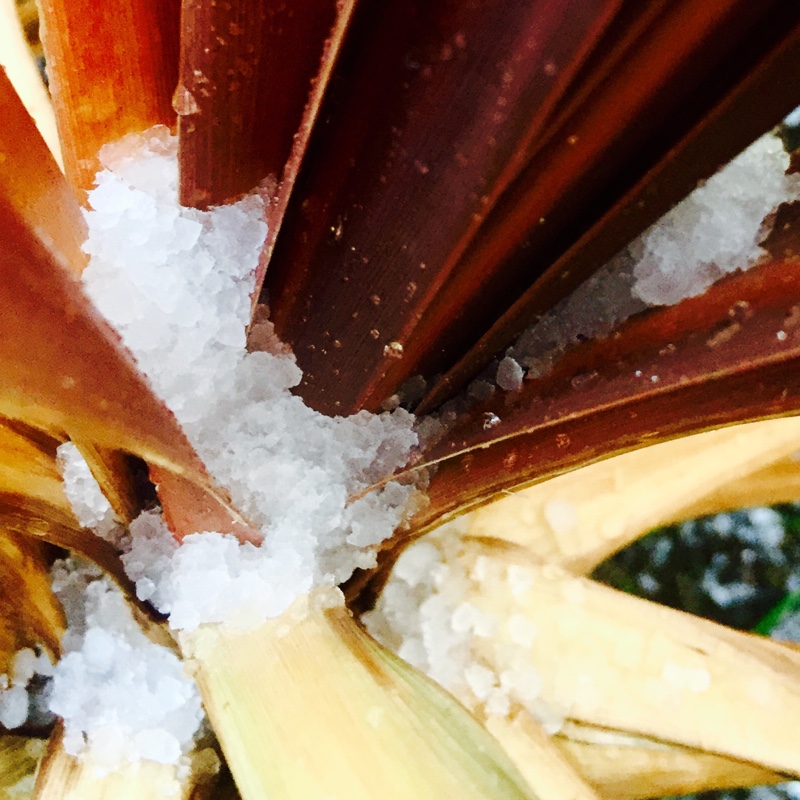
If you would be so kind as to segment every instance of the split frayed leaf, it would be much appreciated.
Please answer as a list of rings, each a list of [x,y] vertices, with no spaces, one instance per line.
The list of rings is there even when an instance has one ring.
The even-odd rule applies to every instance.
[[[131,583],[124,573],[115,547],[80,525],[65,493],[62,477],[57,461],[56,451],[63,438],[34,429],[16,421],[0,420],[0,528],[19,541],[34,539],[36,548],[45,542],[79,553],[95,563],[114,577],[115,581],[127,590],[131,590]]]
[[[56,460],[56,449],[63,440],[18,423],[0,419],[0,494],[28,497],[32,504],[45,504],[64,515],[71,513],[69,502],[64,492],[62,479]]]
[[[120,522],[127,525],[142,511],[142,500],[130,458],[120,451],[106,448],[99,448],[87,442],[78,441],[74,443],[89,467],[90,471]]]

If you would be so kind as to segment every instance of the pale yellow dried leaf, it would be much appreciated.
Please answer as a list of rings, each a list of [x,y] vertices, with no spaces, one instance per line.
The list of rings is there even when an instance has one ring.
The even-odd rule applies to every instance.
[[[510,607],[534,624],[537,634],[530,650],[530,662],[542,681],[540,698],[546,707],[563,718],[698,749],[757,764],[779,772],[800,774],[800,750],[796,742],[796,721],[800,716],[800,652],[763,638],[747,634],[622,593],[583,578],[574,577],[556,566],[536,564],[522,549],[467,540],[461,555],[469,572],[476,559],[483,556],[481,572],[500,577],[470,594],[469,602],[500,619],[508,618]],[[500,625],[495,636],[475,639],[473,651],[496,671],[502,670],[505,649],[512,640],[508,627]],[[501,580],[509,564],[528,568],[531,580],[524,586]]]
[[[559,564],[575,572],[586,574],[610,555],[651,529],[667,522],[686,518],[703,499],[716,491],[790,455],[800,448],[800,418],[786,418],[758,422],[709,432],[648,447],[595,464],[510,495],[475,512],[470,519],[468,533],[473,536],[496,537],[522,545],[542,561]]]
[[[206,708],[244,800],[318,800],[323,797],[332,800],[440,800],[446,798],[493,800],[536,797],[494,739],[448,694],[368,637],[342,608],[318,609],[301,603],[279,618],[249,632],[224,632],[214,625],[182,637],[183,652],[192,659]]]
[[[600,796],[609,800],[643,800],[647,798],[688,794],[711,790],[774,784],[785,780],[785,776],[755,765],[704,752],[639,737],[623,736],[607,731],[569,723],[551,740],[564,756],[597,791]]]
[[[800,499],[800,461],[793,455],[725,485],[707,496],[689,508],[681,510],[681,516],[667,522],[677,521],[744,508],[771,506],[783,503],[793,502]]]
[[[511,718],[490,716],[484,720],[485,727],[500,743],[519,768],[523,775],[542,800],[600,800],[600,796],[585,781],[570,761],[555,745],[552,739],[532,716],[522,709]]]
[[[63,162],[52,104],[24,35],[15,0],[0,0],[0,65],[4,67],[9,78],[59,166],[63,169]]]
[[[71,514],[71,507],[63,489],[63,481],[55,459],[55,449],[59,440],[37,441],[12,425],[0,420],[0,494],[24,496],[34,501],[46,504],[66,514]]]

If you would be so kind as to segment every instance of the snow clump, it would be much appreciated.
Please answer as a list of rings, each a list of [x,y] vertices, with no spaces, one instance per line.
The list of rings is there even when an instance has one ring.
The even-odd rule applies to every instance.
[[[203,719],[200,697],[193,680],[184,674],[181,661],[171,650],[150,641],[134,619],[125,598],[96,567],[70,559],[55,562],[53,569],[53,588],[66,611],[68,626],[63,642],[64,655],[55,667],[49,702],[49,709],[63,719],[65,728],[63,745],[67,753],[77,756],[90,751],[95,768],[111,771],[126,763],[135,763],[143,759],[176,765],[193,748],[195,735]]]
[[[474,562],[463,558],[464,534],[469,523],[461,519],[445,525],[408,547],[400,557],[373,610],[361,618],[371,635],[402,658],[425,673],[471,709],[487,715],[508,716],[521,707],[538,719],[549,732],[555,733],[563,726],[564,712],[541,698],[541,678],[531,663],[538,630],[514,598],[526,591],[536,579],[535,573],[520,565],[504,565],[480,555]],[[503,614],[499,615],[480,608],[471,601],[479,595],[502,590],[504,598]]]
[[[790,159],[780,139],[772,132],[756,140],[751,146],[712,176],[541,318],[533,322],[509,349],[497,372],[496,382],[504,389],[504,366],[510,358],[518,362],[532,379],[546,375],[564,354],[582,341],[608,336],[619,324],[650,306],[670,305],[699,294],[727,274],[755,266],[767,255],[760,245],[771,231],[772,215],[781,203],[800,200],[800,175],[786,173]]]
[[[57,463],[62,476],[64,490],[73,512],[80,525],[91,529],[102,538],[119,545],[125,534],[116,517],[111,506],[91,472],[89,466],[76,446],[71,442],[66,442],[57,447]]]
[[[416,489],[394,482],[361,496],[366,489],[406,463],[417,440],[412,415],[400,409],[388,414],[329,418],[310,409],[290,391],[303,377],[291,354],[278,345],[270,352],[246,352],[246,333],[259,258],[265,240],[264,199],[256,193],[232,205],[202,211],[178,205],[177,143],[164,127],[145,134],[129,137],[101,151],[102,170],[89,197],[87,252],[91,260],[82,277],[89,296],[119,332],[153,386],[175,414],[212,475],[229,491],[234,504],[264,535],[262,546],[244,545],[212,531],[199,531],[176,546],[157,514],[149,513],[132,526],[132,549],[125,562],[141,596],[154,602],[176,628],[193,628],[207,620],[248,626],[286,610],[296,597],[321,586],[333,586],[347,579],[355,569],[374,565],[376,547],[400,525],[416,501]]]
[[[672,305],[684,298],[700,294],[723,275],[752,266],[766,255],[760,245],[769,231],[764,219],[783,202],[800,198],[800,178],[797,174],[785,175],[790,159],[780,139],[772,133],[759,139],[680,203],[643,234],[628,248],[637,258],[634,293],[647,303],[654,305]]]

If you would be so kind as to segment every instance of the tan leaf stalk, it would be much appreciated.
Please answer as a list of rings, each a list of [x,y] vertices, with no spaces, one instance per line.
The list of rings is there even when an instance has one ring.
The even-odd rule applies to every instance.
[[[103,494],[109,502],[116,516],[122,523],[129,524],[141,510],[141,505],[138,500],[134,479],[126,456],[119,451],[97,447],[87,441],[79,440],[73,442],[88,465]]]
[[[597,791],[601,796],[610,800],[643,800],[654,797],[680,795],[712,790],[773,784],[783,781],[787,777],[759,766],[705,752],[659,742],[641,737],[624,736],[617,733],[568,723],[559,735],[553,737],[553,743]],[[514,726],[519,748],[526,748],[526,731],[524,726]],[[502,725],[513,726],[514,722],[500,721]]]
[[[464,800],[536,797],[494,739],[453,698],[366,635],[343,608],[321,608],[304,598],[285,614],[255,630],[235,634],[211,625],[182,636],[183,652],[193,660],[204,703],[244,800],[315,800],[322,797],[340,800],[390,800],[458,798]]]
[[[38,764],[46,747],[46,741],[13,735],[2,735],[0,739],[0,800],[22,800],[29,797],[33,789],[35,772]]]
[[[600,796],[580,775],[580,764],[573,764],[532,716],[523,710],[510,718],[491,716],[484,720],[485,727],[500,743],[519,768],[525,778],[543,800],[599,800]]]
[[[174,124],[174,113],[169,103],[177,81],[177,46],[179,19],[179,0],[130,0],[110,6],[98,5],[90,0],[40,0],[41,37],[47,59],[50,84],[64,157],[66,176],[78,191],[91,188],[98,165],[97,154],[104,143],[114,141],[131,132],[140,132],[158,123]]]
[[[56,462],[55,451],[61,439],[0,419],[0,531],[20,544],[27,539],[40,539],[76,552],[93,561],[107,571],[116,582],[130,593],[130,582],[123,572],[116,549],[90,531],[83,529],[76,519],[64,491],[62,478]],[[46,572],[41,584],[47,589],[42,596],[49,596],[49,581]],[[33,569],[28,575],[32,581],[38,573]],[[31,596],[32,610],[37,608],[35,597]],[[28,547],[40,547],[39,542],[32,542]]]
[[[63,489],[63,481],[56,462],[55,451],[61,439],[53,439],[39,435],[37,440],[33,438],[35,432],[22,430],[0,419],[0,495],[28,498],[32,503],[47,505],[64,515],[72,515],[71,507]]]
[[[209,770],[209,751],[205,750],[193,755],[191,767],[187,775],[179,775],[177,767],[150,761],[143,761],[117,769],[109,774],[98,767],[90,751],[77,758],[65,752],[62,745],[63,729],[59,724],[52,735],[37,775],[32,800],[151,800],[158,798],[165,800],[206,800],[212,796],[211,790],[216,780],[215,773]]]
[[[786,418],[758,422],[700,434],[652,446],[603,461],[508,496],[475,512],[470,519],[468,533],[473,536],[498,538],[522,545],[542,561],[559,564],[577,573],[586,574],[610,555],[651,529],[665,523],[690,517],[706,497],[788,456],[800,448],[800,418]]]
[[[701,516],[750,507],[768,506],[800,500],[800,461],[793,456],[774,463],[758,471],[727,484],[704,498],[690,508],[682,511],[682,519],[693,519]]]
[[[50,587],[49,564],[43,553],[41,543],[24,536],[3,531],[0,518],[0,672],[7,673],[15,653],[22,648],[43,645],[53,658],[60,653],[60,641],[66,626],[65,614]]]
[[[554,565],[539,566],[518,548],[489,546],[485,542],[465,541],[461,556],[468,571],[484,555],[481,569],[502,577],[510,564],[523,567],[530,579],[526,587],[512,586],[500,577],[488,588],[471,592],[469,602],[503,620],[512,606],[534,624],[536,632],[529,659],[541,679],[540,698],[545,707],[566,719],[691,747],[764,766],[778,772],[800,775],[800,757],[795,738],[796,720],[800,711],[800,653],[770,640],[743,633],[612,590],[587,579],[574,577]],[[492,638],[475,638],[474,653],[498,671],[502,668],[504,648],[511,642],[509,628],[502,626]]]
[[[52,104],[24,35],[15,0],[0,0],[0,63],[24,104],[25,108],[34,120],[38,129],[57,163],[63,169],[61,151]]]

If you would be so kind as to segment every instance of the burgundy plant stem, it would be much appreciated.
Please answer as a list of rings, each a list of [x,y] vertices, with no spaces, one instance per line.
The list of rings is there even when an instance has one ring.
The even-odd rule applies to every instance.
[[[340,9],[335,0],[298,0],[290,4],[279,0],[207,3],[202,0],[182,0],[180,82],[173,103],[179,116],[181,204],[200,207],[227,202],[266,182],[273,193],[284,176],[284,167],[291,160],[295,171],[315,115],[355,0],[349,0]],[[282,191],[279,196],[288,199],[288,192]]]
[[[415,521],[413,528],[422,529],[453,512],[486,502],[502,491],[542,480],[618,453],[674,437],[726,425],[798,413],[800,403],[800,261],[774,261],[722,281],[703,294],[672,307],[647,312],[629,321],[608,339],[590,342],[567,355],[550,376],[525,382],[519,392],[498,392],[495,398],[468,411],[449,435],[423,455],[426,466],[436,465],[429,489],[430,504]],[[497,424],[486,425],[487,414],[497,416]]]

